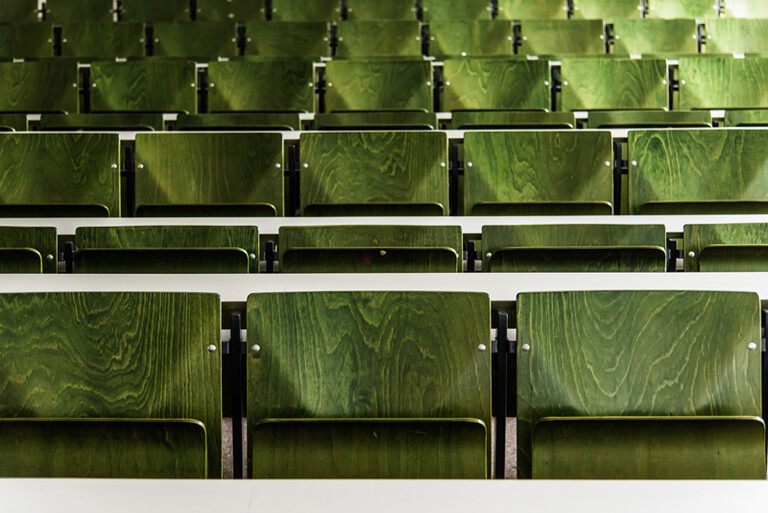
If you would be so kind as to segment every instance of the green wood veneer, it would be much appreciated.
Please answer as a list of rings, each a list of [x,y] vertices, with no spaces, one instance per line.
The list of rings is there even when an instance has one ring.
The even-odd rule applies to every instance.
[[[17,227],[1,226],[0,231],[0,251],[7,250],[25,250],[26,255],[16,255],[11,261],[7,260],[14,256],[6,254],[3,260],[6,265],[0,266],[0,272],[14,272],[10,266],[15,261],[15,266],[22,265],[24,269],[30,269],[27,263],[33,255],[36,262],[36,272],[58,273],[58,241],[56,228],[50,227]]]
[[[33,274],[39,274],[43,272],[43,257],[37,250],[30,248],[0,248],[0,273]]]
[[[678,19],[683,18],[699,19],[706,18],[717,18],[719,14],[715,3],[711,0],[648,0],[648,5],[647,18],[654,18]],[[734,0],[726,0],[729,2]]]
[[[109,59],[117,57],[132,58],[139,58],[145,56],[145,29],[144,24],[127,22],[115,23],[79,22],[68,22],[62,26],[62,35],[61,56],[66,57],[91,60],[102,59]]]
[[[181,131],[213,131],[217,130],[236,131],[291,130],[300,130],[302,125],[299,113],[211,113],[207,114],[191,115],[179,114],[176,120],[172,122],[174,129]]]
[[[763,83],[768,73],[768,58],[755,57],[736,59],[730,56],[724,57],[707,57],[683,57],[679,59],[678,73],[680,81],[680,109],[739,109],[764,108],[768,103],[768,92],[762,87],[743,87],[743,84]]]
[[[122,16],[121,21],[131,21],[152,23],[153,22],[175,22],[188,21],[191,19],[189,10],[190,6],[189,0],[164,0],[160,1],[152,0],[122,0]]]
[[[249,254],[241,248],[173,248],[171,249],[98,249],[78,251],[74,259],[75,272],[82,273],[111,274],[125,274],[134,272],[146,274],[191,274],[195,273],[216,274],[248,274],[250,261]]]
[[[38,0],[4,0],[0,9],[0,23],[35,22],[38,18]]]
[[[161,57],[180,57],[204,60],[214,60],[218,57],[234,57],[239,55],[239,50],[237,46],[237,33],[236,24],[229,22],[213,22],[191,21],[187,22],[153,23],[154,55]]]
[[[272,21],[339,21],[341,17],[341,4],[340,0],[312,0],[309,2],[305,0],[272,0]]]
[[[667,54],[673,55],[698,54],[698,28],[696,20],[690,19],[644,19],[642,20],[616,20],[613,24],[614,43],[612,53],[616,54],[629,55]]]
[[[0,114],[0,131],[27,131],[27,123],[26,114]]]
[[[571,19],[602,19],[610,22],[611,21],[622,19],[643,19],[643,9],[642,0],[574,0],[574,9]]]
[[[256,21],[245,24],[247,40],[245,50],[245,55],[250,56],[285,58],[297,58],[306,59],[311,58],[330,57],[330,30],[328,22],[288,22]]]
[[[685,271],[742,271],[761,272],[768,271],[768,260],[766,260],[768,244],[768,225],[761,223],[737,223],[733,224],[702,224],[684,225]]]
[[[112,23],[114,18],[113,0],[46,0],[46,20],[55,23],[89,22]]]
[[[596,111],[589,113],[587,127],[591,129],[602,128],[656,128],[679,127],[712,127],[712,117],[710,111],[687,111],[683,112],[677,111]]]
[[[98,113],[96,114],[43,114],[40,119],[39,126],[41,131],[70,131],[74,130],[103,131],[131,130],[136,131],[163,131],[163,114],[133,113],[128,114],[118,113]]]
[[[197,6],[196,21],[227,21],[244,22],[265,19],[265,4],[262,2],[256,2],[252,0],[197,0]]]
[[[731,111],[726,111],[724,119],[724,126],[730,127],[745,126],[768,126],[768,110],[729,110]]]
[[[602,20],[523,20],[521,24],[521,31],[522,43],[518,51],[524,55],[550,55],[577,54],[602,55],[606,53],[604,24]]]
[[[4,25],[0,25],[0,58],[10,60],[14,58],[19,59],[39,59],[50,58],[54,56],[53,47],[53,24],[48,22],[37,22],[33,23],[16,23]]]
[[[49,112],[77,112],[79,97],[77,84],[79,83],[77,64],[73,62],[55,61],[34,61],[30,62],[0,63],[0,112],[40,113]]]
[[[724,16],[731,18],[748,18],[759,19],[768,18],[768,4],[766,4],[760,0],[724,0]]]
[[[429,22],[436,20],[487,20],[491,19],[491,4],[489,0],[422,0],[423,20]]]
[[[335,58],[341,59],[360,58],[417,57],[422,56],[421,25],[418,21],[398,21],[386,20],[384,21],[368,21],[346,22],[339,24],[337,29],[338,39],[338,44]]]
[[[324,113],[316,114],[313,124],[313,129],[318,130],[424,130],[436,130],[439,126],[436,113],[420,112],[338,112],[336,113]]]
[[[469,57],[510,56],[514,55],[513,28],[509,21],[493,20],[472,21],[438,20],[429,24],[430,39],[429,44],[429,54],[440,59],[448,57]]]
[[[562,19],[564,20],[568,18],[568,6],[566,0],[498,0],[498,10],[497,19],[516,20]]]
[[[510,111],[457,111],[452,113],[451,124],[452,129],[482,129],[489,128],[544,129],[548,128],[552,129],[575,128],[576,124],[574,113],[568,112],[549,112],[527,111],[516,112]]]
[[[416,5],[414,0],[388,0],[384,2],[377,0],[346,0],[347,14],[347,20],[353,21],[368,20],[416,20]]]
[[[727,54],[768,53],[768,43],[764,37],[768,29],[768,20],[764,19],[714,19],[706,21],[706,53],[711,54]]]

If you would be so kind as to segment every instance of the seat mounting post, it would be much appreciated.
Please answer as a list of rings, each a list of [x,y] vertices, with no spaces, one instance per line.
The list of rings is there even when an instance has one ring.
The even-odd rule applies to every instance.
[[[495,452],[494,473],[495,479],[504,479],[506,464],[506,431],[507,409],[507,375],[508,355],[510,351],[510,346],[507,334],[509,325],[507,311],[497,311],[497,334],[495,347],[496,357],[496,372],[495,387],[493,398],[495,421]]]

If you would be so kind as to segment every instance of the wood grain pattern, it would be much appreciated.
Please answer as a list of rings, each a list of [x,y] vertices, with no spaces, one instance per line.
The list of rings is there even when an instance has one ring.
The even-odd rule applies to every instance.
[[[676,213],[689,212],[709,213],[722,212],[740,213],[765,211],[763,206],[768,200],[768,171],[765,166],[765,148],[768,143],[768,133],[754,130],[724,129],[690,129],[666,131],[634,131],[629,133],[629,205],[631,214],[658,212]]]
[[[719,16],[716,4],[709,0],[649,0],[649,4],[647,18],[661,18],[672,19],[689,18],[693,19],[712,18],[716,18]]]
[[[595,111],[588,114],[587,128],[593,129],[600,128],[657,128],[680,127],[712,127],[712,117],[710,111]]]
[[[416,20],[416,4],[414,0],[388,0],[385,2],[378,0],[346,0],[347,14],[347,20],[353,21],[370,20]]]
[[[436,113],[420,112],[338,112],[336,113],[324,113],[316,114],[313,124],[313,129],[319,130],[436,130],[439,126]]]
[[[753,18],[755,19],[768,18],[768,5],[759,0],[724,0],[724,16],[731,18]]]
[[[62,35],[61,56],[66,57],[72,57],[91,60],[102,59],[111,59],[116,57],[135,58],[143,57],[145,53],[145,31],[144,24],[127,22],[115,23],[101,23],[89,22],[83,23],[71,22],[62,25]]]
[[[272,0],[272,21],[339,21],[341,17],[341,4],[340,0],[312,0],[310,3],[305,0]]]
[[[471,110],[547,110],[551,108],[551,94],[549,85],[550,75],[549,63],[544,60],[462,59],[447,59],[444,63],[444,76],[446,84],[442,98],[442,111]]]
[[[415,215],[448,215],[448,143],[446,134],[441,132],[329,132],[325,133],[302,133],[300,140],[300,202],[302,215],[396,215],[411,211]]]
[[[518,477],[531,478],[531,453],[533,426],[545,417],[580,416],[759,416],[761,409],[761,352],[747,349],[750,343],[760,344],[760,303],[757,294],[744,292],[676,291],[591,291],[579,292],[524,293],[517,296],[517,347],[527,344],[531,350],[518,352],[517,399]]]
[[[561,79],[563,83],[562,100],[562,109],[575,111],[592,110],[617,110],[650,109],[665,110],[668,106],[668,68],[664,59],[582,59],[570,58],[563,60],[561,67]]]
[[[259,239],[258,228],[254,226],[120,226],[118,227],[78,227],[75,234],[75,242],[77,251],[93,249],[168,249],[237,248],[242,249],[253,263],[251,272],[258,272]]]
[[[753,417],[684,417],[574,418],[562,417],[543,420],[535,426],[533,445],[533,479],[765,479],[765,426],[761,418]]]
[[[113,22],[114,14],[114,2],[111,0],[46,0],[46,20],[56,23],[87,22]]]
[[[271,478],[286,479],[304,478],[309,479],[377,479],[485,479],[487,466],[485,453],[476,449],[485,447],[486,427],[478,420],[418,420],[414,419],[350,420],[341,421],[337,420],[301,419],[303,420],[266,421],[257,425],[251,459],[255,463],[251,477],[257,479]]]
[[[202,479],[207,476],[206,434],[205,427],[198,421],[145,419],[1,419],[0,424],[0,443],[3,448],[3,457],[0,461],[0,476],[8,478],[93,478]]]
[[[246,23],[246,40],[245,55],[252,56],[287,58],[300,58],[305,59],[325,57],[330,57],[331,52],[330,41],[330,28],[328,22],[286,22],[259,21]]]
[[[208,206],[207,215],[214,214],[209,208],[222,207],[221,215],[227,215],[227,207],[239,207],[253,215],[283,216],[283,143],[281,134],[266,133],[156,133],[152,134],[136,134],[136,203],[139,215],[152,215],[148,209],[154,207],[154,214],[169,215],[179,213],[176,207],[193,209]]]
[[[88,417],[127,418],[190,419],[201,421],[208,433],[208,477],[221,477],[221,352],[209,352],[208,345],[220,346],[220,305],[218,295],[178,293],[30,293],[0,295],[0,304],[4,319],[0,326],[0,418],[83,418]]]
[[[398,21],[386,20],[384,21],[354,21],[341,23],[337,28],[338,44],[335,57],[340,59],[353,58],[419,57],[422,55],[421,24],[417,21]]]
[[[491,4],[489,0],[421,0],[424,22],[430,22],[436,20],[474,20],[491,19]]]
[[[40,131],[69,131],[76,130],[99,131],[116,131],[121,130],[144,131],[163,131],[163,114],[134,113],[128,114],[99,113],[97,114],[42,114],[39,124]]]
[[[576,123],[574,114],[569,112],[551,112],[523,111],[519,112],[489,111],[457,111],[452,113],[450,125],[453,129],[513,128],[518,129],[552,129],[575,128]]]
[[[103,209],[102,216],[120,216],[120,196],[119,191],[120,171],[119,134],[42,134],[34,133],[18,134],[0,134],[0,204],[11,207],[50,205],[46,215],[69,217],[72,211],[65,208],[99,206]]]
[[[233,21],[241,23],[265,19],[265,3],[251,0],[197,0],[197,6],[196,21]]]
[[[27,120],[25,114],[0,114],[0,131],[27,131]]]
[[[284,273],[328,272],[462,272],[462,232],[459,226],[380,226],[336,226],[280,227],[278,236],[280,271]]]
[[[251,294],[248,299],[248,342],[261,346],[260,357],[247,357],[248,447],[254,447],[258,423],[267,419],[478,419],[487,427],[491,422],[490,351],[478,351],[479,343],[488,346],[490,338],[490,303],[487,294],[476,293],[391,292],[308,292]],[[485,444],[474,445],[475,454],[490,454],[490,436]],[[249,461],[250,470],[260,466],[261,462]]]
[[[429,24],[430,41],[429,46],[429,54],[440,59],[448,57],[460,57],[512,56],[514,54],[513,27],[509,21],[493,20],[472,21],[438,20]]]
[[[742,59],[735,59],[731,57],[710,57],[684,57],[679,59],[680,99],[680,109],[739,109],[764,108],[768,103],[768,94],[764,88],[748,88],[741,86],[746,83],[761,83],[768,72],[768,58],[754,57]]]
[[[76,63],[71,62],[40,61],[32,62],[0,63],[0,111],[7,112],[78,112],[78,89],[72,86],[78,83],[78,72]]]
[[[483,270],[494,272],[541,272],[545,270],[556,272],[664,272],[666,268],[666,230],[664,225],[525,225],[509,226],[483,226],[482,235]]]
[[[536,0],[534,3],[529,0],[498,0],[498,10],[497,19],[518,20],[568,19],[568,8],[567,1],[563,0]]]
[[[768,30],[768,20],[764,19],[712,19],[706,21],[706,54],[727,54],[768,53],[768,44],[765,40],[764,36]]]
[[[153,24],[154,47],[154,55],[162,57],[181,57],[200,60],[215,60],[219,57],[234,57],[240,54],[237,45],[237,32],[236,25],[231,22],[209,22],[195,21],[193,22],[159,22]]]
[[[38,18],[38,4],[37,0],[4,0],[0,9],[0,23],[35,22]]]
[[[668,54],[677,56],[685,54],[698,54],[698,28],[696,20],[690,19],[644,19],[642,20],[616,20],[613,24],[614,40],[612,54],[631,55]]]
[[[612,148],[610,132],[541,131],[537,132],[466,132],[464,140],[465,160],[464,215],[521,215],[538,212],[538,215],[577,213],[611,213],[613,197]]]
[[[604,25],[602,20],[522,20],[521,28],[522,43],[518,51],[525,55],[558,55],[569,54],[602,55],[606,54]]]
[[[144,60],[123,62],[94,62],[91,66],[91,111],[96,112],[176,112],[195,113],[197,109],[197,76],[194,63],[190,61],[176,60]]]
[[[643,19],[643,4],[642,0],[574,0],[574,9],[571,19],[602,19],[610,22],[621,19]]]
[[[38,258],[42,260],[38,266],[42,266],[43,272],[50,273],[54,273],[58,272],[58,241],[56,228],[50,227],[14,227],[4,226],[0,228],[0,248],[4,249],[17,248],[29,248],[34,250],[39,253]]]
[[[155,22],[174,22],[187,21],[191,19],[189,10],[190,6],[189,0],[164,0],[160,2],[153,0],[122,0],[122,16],[121,21],[146,22],[150,23]]]
[[[53,24],[46,22],[38,22],[34,23],[19,23],[4,25],[0,25],[0,58],[9,59],[37,59],[50,58],[54,56],[53,45]]]
[[[239,131],[282,130],[300,130],[302,126],[299,113],[213,113],[194,115],[179,114],[173,124],[174,130],[185,131],[209,131],[216,130]]]
[[[6,248],[0,247],[0,273],[29,274],[41,274],[43,271],[43,261],[42,256],[37,250],[30,248]]]
[[[327,112],[348,111],[420,111],[429,112],[433,110],[431,62],[422,60],[407,61],[397,60],[368,61],[331,61],[326,64],[326,108]]]
[[[209,62],[209,106],[211,112],[230,112],[234,111],[251,112],[311,112],[315,110],[314,77],[313,64],[309,61],[293,60],[255,61],[240,60],[225,62]]]
[[[767,271],[766,261],[761,258],[765,256],[764,248],[768,245],[768,225],[761,223],[736,223],[732,224],[688,224],[684,226],[685,271]]]
[[[75,256],[74,267],[76,273],[117,274],[139,273],[146,274],[248,274],[250,261],[249,254],[241,248],[173,248],[171,249],[97,249],[78,251]]]

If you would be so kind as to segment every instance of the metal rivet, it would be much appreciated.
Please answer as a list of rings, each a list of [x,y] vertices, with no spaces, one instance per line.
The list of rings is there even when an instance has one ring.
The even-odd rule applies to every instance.
[[[566,81],[564,81],[563,84],[564,86],[568,86],[568,82]]]
[[[426,85],[431,86],[432,84],[432,82],[431,81],[427,81],[426,84]]]
[[[234,19],[234,13],[229,13],[228,16],[228,18],[232,19],[233,17]]]
[[[77,83],[73,83],[72,86],[73,88],[77,88],[77,86],[78,88]]]
[[[207,349],[209,353],[214,353],[216,350],[217,349],[215,345],[211,344],[212,345],[209,345]]]
[[[333,85],[334,84],[330,82],[326,85],[329,87],[332,87]]]
[[[483,352],[487,350],[487,346],[484,344],[479,344],[478,347],[478,351]]]
[[[616,34],[615,39],[619,40],[617,39],[620,39],[620,37],[621,36],[617,35]]]
[[[257,344],[256,344],[251,347],[251,351],[255,354],[256,354],[260,353],[261,349],[259,345]]]
[[[446,87],[447,86],[449,86],[452,84],[450,83],[452,82],[449,81],[445,82]]]
[[[748,345],[748,349],[751,350],[755,350],[757,349],[757,345],[755,343],[751,343]]]
[[[111,168],[114,169],[116,169],[118,167],[117,164],[113,163],[112,165],[111,163]]]
[[[685,85],[687,83],[685,82],[687,81],[683,80],[682,79],[681,84]]]
[[[530,351],[530,349],[531,349],[529,344],[523,344],[521,348],[523,352],[524,351]]]
[[[215,87],[215,83],[211,83],[210,86],[211,88]]]
[[[491,252],[487,252],[486,255],[487,258],[491,258],[492,257],[492,253]]]
[[[387,252],[386,250],[380,250],[379,254],[383,257],[384,256],[386,256]]]
[[[276,163],[275,166],[277,168],[281,168],[283,167],[281,163]]]
[[[430,39],[431,41],[435,41],[436,40],[434,36],[431,36]]]
[[[160,42],[159,41],[159,38],[155,38],[154,41],[156,43]]]
[[[96,82],[95,84],[94,82],[92,85],[92,88],[96,88],[97,86]]]
[[[461,52],[461,56],[465,56],[468,54],[465,52]]]
[[[693,258],[695,257],[695,253],[694,251],[690,251],[689,253],[688,251],[688,257]]]
[[[308,168],[309,167],[307,163],[304,163],[303,166],[304,168]]]
[[[473,163],[471,162],[467,162],[467,167],[473,167]]]
[[[46,258],[48,261],[52,261],[54,260],[54,256],[52,254],[48,254],[46,257]]]
[[[192,82],[191,87],[195,87],[195,83],[193,83]]]
[[[549,81],[545,81],[544,83],[547,87],[548,85],[549,87],[550,83]]]
[[[63,40],[63,43],[68,43],[68,41],[65,37]]]
[[[605,161],[605,165],[606,167],[610,167],[611,165],[610,161]]]
[[[606,38],[605,37],[602,33],[600,36],[601,41],[602,40]]]
[[[256,260],[256,255],[254,253],[250,253],[249,256],[251,260]]]
[[[313,87],[314,85],[311,81],[308,85],[309,87]]]
[[[695,34],[691,37],[694,39],[697,39],[698,36]]]
[[[139,169],[143,169],[144,167],[144,165],[142,164],[138,164],[137,167]]]
[[[636,165],[638,164],[636,160],[633,160],[631,164],[634,166],[638,166]]]
[[[662,84],[665,85],[667,84],[667,80],[665,78],[663,81],[662,79]]]
[[[442,167],[446,167],[446,163],[445,162],[441,162],[440,165]]]

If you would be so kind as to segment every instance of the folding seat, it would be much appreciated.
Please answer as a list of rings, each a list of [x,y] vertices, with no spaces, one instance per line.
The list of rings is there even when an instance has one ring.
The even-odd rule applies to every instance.
[[[145,54],[145,29],[144,24],[127,22],[113,23],[103,23],[91,22],[81,23],[73,22],[62,25],[61,56],[81,60],[107,60],[117,58],[142,58]]]
[[[46,20],[57,24],[62,23],[105,22],[109,23],[115,21],[115,6],[113,0],[46,0]]]
[[[605,36],[604,26],[602,20],[523,20],[520,26],[522,42],[518,52],[525,55],[553,55],[572,54],[601,55],[606,53]]]
[[[0,356],[0,440],[4,444],[0,475],[11,477],[222,478],[221,426],[222,412],[220,329],[221,305],[217,294],[120,292],[64,292],[60,293],[0,294]]]
[[[283,139],[279,133],[176,133],[137,133],[135,150],[136,172],[136,195],[137,215],[151,217],[283,216]]]
[[[168,113],[177,112],[194,113],[197,109],[197,74],[194,62],[181,60],[158,60],[127,61],[126,62],[102,61],[92,63],[90,70],[91,87],[90,94],[91,112],[155,112]]]
[[[316,292],[251,294],[248,299],[248,341],[256,341],[247,360],[248,478],[487,478],[490,474],[491,371],[490,338],[490,302],[487,294],[454,292],[384,292]]]
[[[714,18],[719,17],[719,13],[718,2],[711,0],[648,0],[647,18],[663,18],[670,19],[689,18],[693,19]]]
[[[197,4],[196,21],[225,21],[246,22],[266,19],[264,2],[260,2],[251,0],[197,0]]]
[[[20,227],[0,226],[0,273],[58,273],[57,229],[50,227]]]
[[[561,66],[562,100],[562,109],[568,111],[609,110],[644,110],[649,109],[666,110],[669,104],[668,66],[665,59],[635,59],[613,58],[602,59],[586,58],[569,58],[563,60]]]
[[[37,126],[40,131],[162,131],[164,127],[163,114],[152,114],[140,113],[126,114],[99,113],[95,114],[42,114]]]
[[[746,126],[768,126],[768,110],[729,110],[725,112],[724,121],[724,126],[729,127]]]
[[[316,114],[312,126],[312,130],[434,130],[439,128],[438,116],[434,113],[412,111],[414,112],[350,112],[320,113]]]
[[[498,0],[498,10],[497,19],[514,20],[567,19],[569,15],[569,9],[567,0],[538,0],[534,1],[526,0]]]
[[[768,171],[764,165],[768,133],[762,130],[709,128],[705,129],[638,131],[629,131],[629,198],[630,214],[719,214],[768,213]]]
[[[385,2],[378,0],[346,0],[346,19],[351,21],[378,20],[416,20],[416,2],[413,0],[388,0]]]
[[[490,20],[492,17],[492,8],[490,0],[421,0],[422,12],[423,21],[428,22],[439,20]]]
[[[613,213],[613,157],[611,134],[607,132],[566,130],[562,131],[466,132],[464,139],[464,215],[609,215]]]
[[[635,128],[658,128],[681,127],[709,127],[713,126],[712,114],[708,111],[595,111],[589,113],[586,128],[596,129]]]
[[[76,229],[75,240],[76,251],[74,271],[78,273],[231,273],[257,273],[259,265],[259,238],[257,226],[120,226],[116,227],[80,227]]]
[[[421,30],[421,24],[417,21],[387,21],[365,21],[340,23],[337,28],[338,44],[335,57],[343,59],[352,58],[368,58],[421,57],[422,53]]]
[[[302,0],[272,0],[271,21],[327,21],[325,22],[338,21],[341,19],[341,0],[314,0],[310,1]]]
[[[665,272],[667,259],[666,246],[666,229],[664,225],[526,225],[484,226],[482,232],[483,270],[494,272]]]
[[[278,238],[280,269],[281,273],[344,273],[363,272],[367,273],[386,272],[406,273],[411,272],[462,272],[462,232],[460,226],[404,226],[400,225],[368,226],[351,226],[320,226],[280,227]]]
[[[429,44],[429,54],[439,59],[443,59],[451,57],[471,57],[512,56],[514,52],[514,41],[512,24],[507,21],[493,20],[471,21],[437,20],[430,23],[429,28],[430,39]]]
[[[214,60],[218,57],[234,57],[240,54],[237,45],[237,30],[234,23],[226,22],[205,22],[196,21],[188,22],[153,23],[153,55],[163,57],[180,57],[201,60]]]
[[[274,22],[258,21],[245,23],[246,37],[245,55],[273,58],[300,58],[308,60],[313,59],[320,60],[321,57],[330,57],[331,53],[330,40],[330,30],[328,22]]]
[[[0,132],[13,131],[27,131],[27,119],[25,114],[0,114]]]
[[[164,0],[160,2],[153,0],[122,0],[121,21],[126,21],[147,23],[162,22],[173,22],[188,21],[191,19],[190,12],[190,0]]]
[[[760,57],[750,57],[743,59],[735,59],[731,57],[703,57],[683,57],[679,59],[678,72],[680,84],[679,101],[681,110],[694,109],[760,109],[768,107],[768,92],[763,87],[758,87],[768,67],[768,58]],[[745,84],[755,86],[745,87]]]
[[[574,0],[574,5],[571,19],[602,19],[610,22],[621,19],[642,19],[644,15],[644,8],[642,0]]]
[[[474,129],[498,129],[502,128],[517,129],[537,129],[576,128],[575,114],[570,112],[504,111],[454,111],[450,123],[450,128],[467,130]]]
[[[77,112],[79,99],[78,86],[79,77],[76,63],[60,61],[34,61],[30,62],[0,63],[0,112],[40,113],[47,112]]]
[[[706,52],[710,54],[724,54],[728,53],[739,54],[746,54],[750,53],[763,54],[768,53],[768,43],[764,37],[768,28],[768,20],[764,19],[713,19],[706,21]]]
[[[768,4],[760,0],[723,0],[723,16],[729,18],[738,18],[759,19],[768,18]]]
[[[38,0],[4,0],[0,6],[0,23],[37,22],[39,17]]]
[[[699,53],[698,28],[696,20],[688,19],[644,19],[642,20],[616,20],[613,24],[613,32],[614,36],[612,53],[623,55],[669,54],[674,56]]]
[[[262,131],[267,130],[296,131],[302,129],[302,122],[299,113],[244,113],[237,112],[233,113],[180,114],[174,120],[166,123],[166,129],[182,131],[215,131],[219,130],[234,131]]]
[[[300,137],[300,195],[301,215],[308,216],[399,215],[448,215],[448,141],[445,132],[339,132],[305,133]]]
[[[44,22],[24,23],[4,24],[0,25],[0,60],[25,59],[40,59],[49,58],[54,56],[53,40],[54,28],[52,23]]]
[[[0,196],[0,217],[95,217],[120,216],[120,196],[119,189],[120,175],[119,134],[75,133],[47,134],[35,133],[1,133],[0,138],[0,175],[3,186]]]
[[[590,291],[522,293],[517,296],[517,451],[518,477],[553,479],[766,479],[765,426],[761,416],[760,300],[753,292],[667,291]]]
[[[720,272],[764,272],[768,270],[768,225],[761,223],[735,223],[733,224],[686,224],[684,228],[685,271]]]

